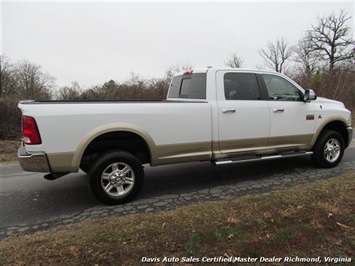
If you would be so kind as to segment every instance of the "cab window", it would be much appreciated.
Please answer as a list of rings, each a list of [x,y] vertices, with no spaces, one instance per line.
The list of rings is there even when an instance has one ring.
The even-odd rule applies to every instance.
[[[257,79],[255,74],[249,73],[226,73],[224,76],[224,88],[225,96],[226,100],[260,100],[261,96]]]
[[[200,99],[206,99],[206,73],[195,73],[197,74],[183,75],[174,77],[172,81],[168,96],[168,98],[177,98]]]
[[[263,74],[262,76],[265,83],[270,100],[279,101],[302,101],[303,97],[303,95],[301,91],[291,83],[285,79],[279,76],[266,74]]]

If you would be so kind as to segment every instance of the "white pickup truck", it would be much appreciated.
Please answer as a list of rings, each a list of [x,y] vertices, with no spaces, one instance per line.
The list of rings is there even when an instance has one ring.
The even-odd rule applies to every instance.
[[[121,204],[132,200],[142,188],[144,177],[143,165],[148,163],[152,166],[195,161],[210,161],[215,165],[248,161],[261,160],[307,155],[311,155],[315,164],[320,167],[334,167],[341,161],[344,151],[350,144],[352,137],[351,114],[341,102],[317,97],[312,90],[305,90],[289,78],[278,73],[255,70],[205,68],[181,73],[175,76],[171,82],[166,102],[128,102],[106,101],[76,102],[50,101],[21,101],[18,106],[22,111],[23,143],[18,151],[18,158],[23,169],[27,171],[47,172],[46,179],[52,180],[72,172],[78,172],[80,168],[89,175],[90,186],[96,198],[107,204]]]

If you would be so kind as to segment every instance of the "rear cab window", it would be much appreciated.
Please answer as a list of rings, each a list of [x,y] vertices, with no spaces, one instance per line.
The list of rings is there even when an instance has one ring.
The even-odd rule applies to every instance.
[[[193,73],[181,75],[174,77],[171,83],[168,95],[168,98],[194,99],[201,99],[206,100],[206,73]]]

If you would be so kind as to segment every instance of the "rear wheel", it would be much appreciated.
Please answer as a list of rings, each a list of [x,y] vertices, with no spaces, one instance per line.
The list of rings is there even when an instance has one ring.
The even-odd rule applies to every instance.
[[[93,193],[97,199],[106,204],[113,205],[126,203],[134,199],[140,191],[142,187],[144,179],[144,173],[142,164],[136,157],[129,153],[124,151],[110,151],[99,157],[90,170],[89,177],[90,186]]]
[[[342,159],[344,152],[345,147],[343,138],[340,133],[330,130],[324,130],[320,135],[313,149],[314,154],[312,155],[312,159],[315,164],[319,167],[326,168],[330,168],[334,167],[339,164]]]

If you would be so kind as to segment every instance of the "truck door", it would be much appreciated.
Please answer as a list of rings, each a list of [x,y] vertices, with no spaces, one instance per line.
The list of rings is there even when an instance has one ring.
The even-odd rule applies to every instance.
[[[218,129],[219,149],[221,153],[228,154],[237,154],[255,152],[259,150],[263,151],[266,147],[269,134],[269,113],[267,101],[262,99],[260,88],[256,74],[230,71],[216,71],[217,93],[217,105],[219,126]]]
[[[313,135],[315,127],[316,115],[314,104],[311,102],[303,102],[303,92],[294,84],[282,76],[271,74],[262,74],[261,76],[267,91],[269,100],[268,102],[270,115],[270,134],[268,144],[268,149],[286,149],[284,150],[305,149],[310,145]]]

